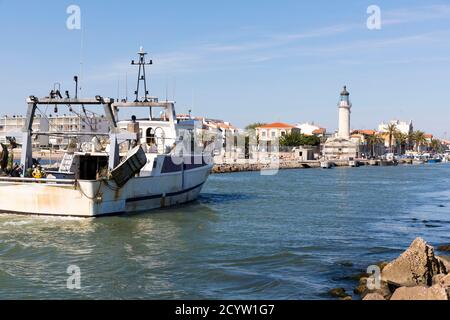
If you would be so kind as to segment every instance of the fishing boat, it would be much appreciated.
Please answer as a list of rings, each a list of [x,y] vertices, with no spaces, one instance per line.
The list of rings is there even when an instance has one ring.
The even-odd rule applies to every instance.
[[[332,163],[330,161],[326,160],[322,160],[320,163],[321,168],[324,169],[331,169],[332,167]]]
[[[426,158],[420,155],[416,155],[412,160],[412,164],[415,165],[421,165],[426,163]]]
[[[352,167],[357,167],[359,166],[359,162],[353,158],[350,158],[349,161],[349,166]]]
[[[31,95],[27,100],[28,108],[25,125],[22,131],[22,145],[20,166],[7,176],[0,177],[0,212],[7,213],[86,217],[97,217],[143,211],[186,203],[196,199],[208,177],[213,165],[209,152],[204,151],[198,152],[186,147],[186,144],[191,145],[191,140],[182,128],[188,125],[177,121],[174,102],[170,101],[160,101],[156,98],[148,96],[145,75],[145,66],[152,63],[144,61],[146,53],[140,48],[138,61],[131,63],[139,67],[136,95],[136,100],[132,102],[116,100],[99,96],[89,99],[70,98],[68,94],[63,98],[60,92],[51,91],[49,97],[39,98]],[[90,133],[82,132],[33,132],[33,121],[36,113],[42,106],[78,108],[101,107],[109,124],[109,132],[103,136],[97,132]],[[32,139],[37,135],[60,135],[72,140],[82,135],[92,136],[92,142],[80,144],[75,143],[72,149],[67,149],[57,170],[44,171],[36,162],[32,154]],[[148,112],[148,117],[138,120],[135,115],[120,122],[118,114],[122,109],[128,112],[141,111]],[[144,82],[143,97],[139,95],[139,86]]]

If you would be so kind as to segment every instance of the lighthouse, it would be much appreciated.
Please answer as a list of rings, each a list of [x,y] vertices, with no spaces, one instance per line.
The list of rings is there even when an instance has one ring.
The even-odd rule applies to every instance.
[[[323,147],[323,155],[325,159],[333,159],[348,160],[358,158],[360,154],[360,142],[350,137],[350,114],[352,105],[349,98],[350,94],[345,85],[340,95],[340,100],[338,104],[339,116],[339,125],[338,132],[332,137],[328,138]]]
[[[350,121],[351,105],[352,107],[349,97],[350,93],[347,91],[347,87],[345,85],[340,95],[340,100],[338,105],[339,107],[339,122],[338,137],[342,139],[349,139],[350,137]]]

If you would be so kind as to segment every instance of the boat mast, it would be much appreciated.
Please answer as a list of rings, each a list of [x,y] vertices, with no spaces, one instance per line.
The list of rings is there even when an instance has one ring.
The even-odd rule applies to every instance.
[[[145,67],[147,65],[152,65],[152,60],[148,60],[150,61],[148,62],[145,61],[145,57],[148,53],[144,52],[143,47],[140,47],[140,51],[138,53],[139,57],[139,61],[132,60],[131,65],[138,65],[139,67],[137,83],[137,88],[135,92],[136,97],[135,102],[139,102],[139,94],[140,82],[143,81],[144,87],[144,101],[142,102],[148,102],[148,93],[146,80]]]

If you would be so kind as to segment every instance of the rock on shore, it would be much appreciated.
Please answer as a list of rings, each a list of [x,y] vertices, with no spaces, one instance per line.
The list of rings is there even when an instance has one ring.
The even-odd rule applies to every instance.
[[[429,246],[422,238],[416,238],[409,248],[398,258],[387,265],[383,270],[381,279],[389,284],[391,284],[399,287],[403,286],[408,287],[423,285],[431,285],[433,276],[447,271],[445,267],[435,256],[433,247]]]
[[[440,257],[435,255],[434,248],[426,243],[422,238],[417,238],[412,243],[408,249],[396,259],[385,266],[381,271],[380,286],[373,290],[369,290],[367,286],[368,281],[374,282],[374,275],[367,278],[361,278],[358,286],[355,290],[355,293],[360,294],[364,300],[450,300],[450,259],[447,257]]]

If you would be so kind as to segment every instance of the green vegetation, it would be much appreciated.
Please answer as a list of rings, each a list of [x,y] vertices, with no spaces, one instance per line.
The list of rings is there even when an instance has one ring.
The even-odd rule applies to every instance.
[[[412,141],[416,151],[418,151],[419,147],[425,144],[426,142],[425,133],[421,131],[417,130],[418,131],[414,131],[412,136],[413,140],[414,141]]]
[[[384,142],[383,138],[378,135],[366,135],[366,137],[369,148],[371,155],[371,156],[375,156],[376,152],[376,147],[379,145],[383,145],[384,143]]]
[[[257,123],[253,123],[246,126],[245,129],[247,131],[255,130],[258,127],[266,125],[266,123],[262,123],[256,122]]]
[[[282,146],[291,147],[304,146],[302,145],[309,146],[316,146],[320,145],[320,138],[316,136],[307,136],[297,132],[292,132],[292,133],[284,135],[284,136],[280,138],[280,145]]]
[[[408,144],[408,135],[399,131],[395,133],[395,139],[397,147],[397,152],[399,152],[401,154],[405,154],[403,153],[407,150]]]
[[[393,139],[397,134],[398,132],[396,124],[392,123],[390,124],[389,124],[387,128],[387,132],[389,137],[389,148],[390,152],[393,152],[393,147],[392,149],[393,143]]]
[[[430,144],[430,147],[431,151],[439,153],[442,153],[445,149],[440,140],[436,139],[433,139]]]

